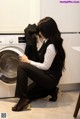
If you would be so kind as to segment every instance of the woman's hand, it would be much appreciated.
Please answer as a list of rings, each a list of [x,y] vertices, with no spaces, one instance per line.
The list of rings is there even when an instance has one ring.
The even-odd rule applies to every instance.
[[[26,55],[22,55],[24,56],[19,56],[20,61],[23,62],[30,63],[30,61]]]

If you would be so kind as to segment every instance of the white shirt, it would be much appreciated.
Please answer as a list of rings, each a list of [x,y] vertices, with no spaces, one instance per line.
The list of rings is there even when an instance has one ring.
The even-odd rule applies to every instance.
[[[55,48],[53,44],[52,44],[48,45],[48,46],[45,53],[44,58],[44,59],[43,63],[41,63],[30,60],[30,64],[33,65],[38,68],[44,70],[48,70],[51,66],[56,54]],[[39,50],[42,45],[42,44],[39,39],[39,42],[37,44],[37,50]],[[45,42],[47,41],[46,39]]]

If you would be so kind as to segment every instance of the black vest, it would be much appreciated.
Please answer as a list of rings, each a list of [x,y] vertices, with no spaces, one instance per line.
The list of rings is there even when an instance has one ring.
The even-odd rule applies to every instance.
[[[56,54],[56,55],[50,68],[48,69],[50,70],[45,71],[43,71],[49,75],[54,77],[54,75],[57,79],[61,79],[60,78],[62,75],[62,71],[59,64],[59,61],[57,53]],[[52,44],[49,39],[47,42],[43,44],[39,51],[37,51],[38,55],[38,62],[39,62],[43,63],[44,59],[44,57],[46,50],[48,46],[48,45]]]
[[[49,39],[46,43],[43,43],[43,44],[39,51],[37,51],[36,45],[33,44],[36,44],[36,40],[32,40],[35,42],[33,43],[32,43],[28,46],[29,45],[26,46],[25,53],[28,57],[29,59],[37,62],[43,63],[44,59],[44,56],[47,48],[49,44],[52,44]],[[62,75],[62,70],[60,66],[58,55],[56,52],[56,55],[50,68],[48,69],[50,70],[45,71],[43,70],[45,73],[52,77],[54,77],[54,76],[59,80]]]

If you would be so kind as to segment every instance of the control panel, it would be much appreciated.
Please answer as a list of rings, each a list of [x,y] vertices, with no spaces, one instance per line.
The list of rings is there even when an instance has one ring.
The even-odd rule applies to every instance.
[[[0,35],[0,45],[3,44],[12,44],[25,43],[25,39],[24,35]]]

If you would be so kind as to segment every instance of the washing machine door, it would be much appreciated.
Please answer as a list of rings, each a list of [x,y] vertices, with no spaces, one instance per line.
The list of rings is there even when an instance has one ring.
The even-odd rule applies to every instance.
[[[23,53],[24,53],[22,49],[15,47],[6,47],[0,50],[0,78],[3,82],[8,83],[15,83],[16,82],[17,72],[17,68],[20,63],[19,56],[19,55],[23,55]]]

